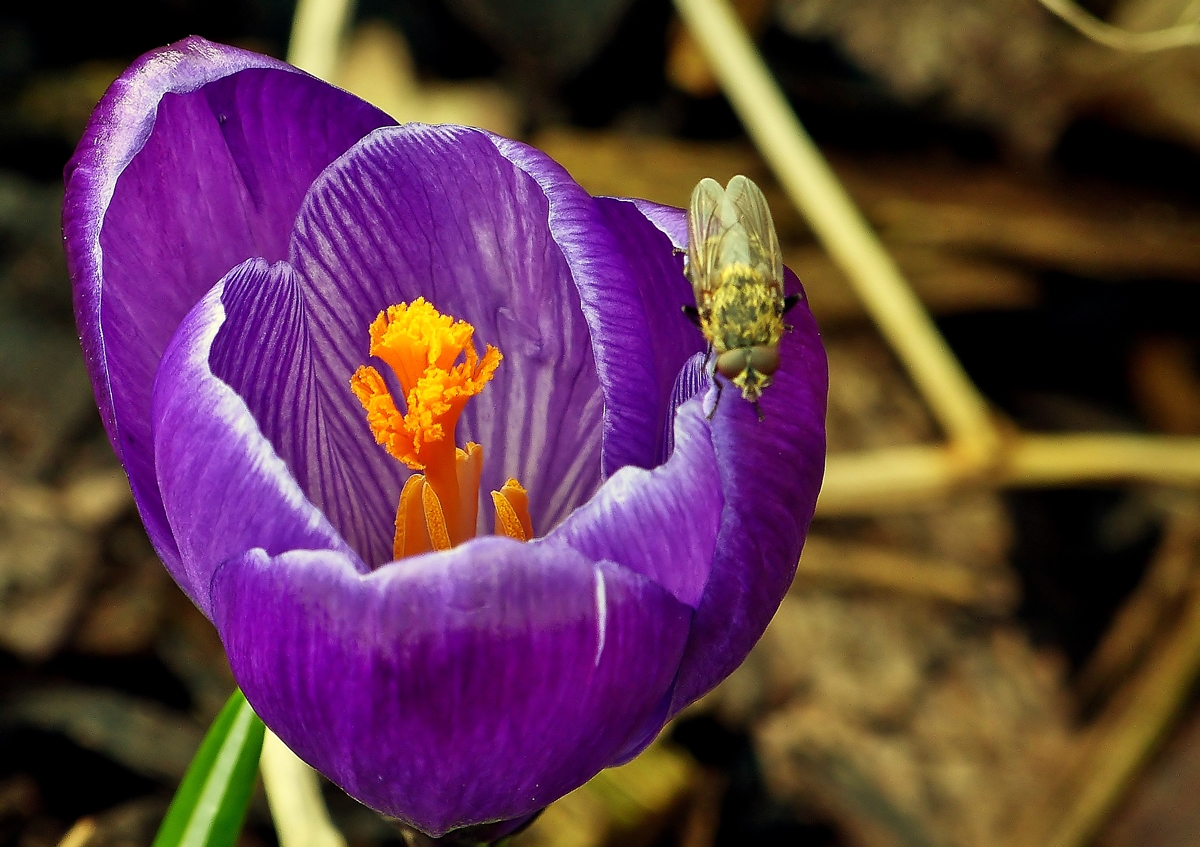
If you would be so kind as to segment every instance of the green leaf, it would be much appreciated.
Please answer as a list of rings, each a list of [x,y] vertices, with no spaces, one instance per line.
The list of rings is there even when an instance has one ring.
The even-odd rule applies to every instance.
[[[153,847],[232,847],[240,831],[255,782],[265,729],[240,690],[235,690],[207,732],[176,793],[153,843]]]

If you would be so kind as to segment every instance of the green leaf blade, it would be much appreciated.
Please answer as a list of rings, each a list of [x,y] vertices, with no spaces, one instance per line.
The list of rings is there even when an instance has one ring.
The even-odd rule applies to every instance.
[[[153,847],[233,847],[239,834],[254,787],[265,729],[240,690],[235,690],[207,732],[174,797],[153,843]]]

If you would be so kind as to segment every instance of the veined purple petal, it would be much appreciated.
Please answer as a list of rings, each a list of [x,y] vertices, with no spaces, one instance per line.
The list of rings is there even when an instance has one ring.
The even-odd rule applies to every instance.
[[[260,260],[249,260],[212,288],[184,319],[163,357],[153,395],[154,458],[162,500],[180,556],[179,563],[167,563],[175,579],[210,618],[214,607],[209,591],[212,576],[219,564],[252,548],[262,548],[274,555],[296,548],[338,550],[362,570],[366,570],[324,516],[308,499],[262,432],[244,401],[227,383],[213,376],[208,362],[213,342],[225,319],[223,293],[263,278],[278,279],[287,275],[286,266],[270,268]],[[281,360],[273,376],[282,380],[305,380],[302,362]]]
[[[550,199],[550,230],[571,267],[591,336],[599,381],[604,393],[603,466],[605,477],[623,466],[653,467],[659,454],[663,413],[659,387],[663,370],[669,370],[672,380],[678,368],[656,363],[650,340],[663,334],[655,322],[671,318],[646,312],[647,291],[664,286],[669,300],[678,269],[669,257],[650,256],[664,245],[652,226],[601,201],[588,197],[559,165],[529,146],[493,136],[497,149],[536,180]],[[689,349],[677,360],[680,364],[693,351]]]
[[[688,242],[687,214],[684,209],[655,203],[647,200],[635,198],[630,198],[625,201],[633,204],[652,224],[667,236],[675,250],[686,251]]]
[[[545,188],[498,153],[489,135],[477,130],[411,125],[377,131],[331,166],[315,183],[299,217],[290,254],[302,286],[315,374],[329,397],[340,397],[340,408],[357,418],[357,443],[346,441],[345,451],[384,453],[375,443],[349,387],[350,374],[368,360],[368,324],[387,306],[423,296],[444,313],[474,324],[476,345],[495,344],[505,358],[481,397],[467,404],[458,431],[459,444],[472,439],[485,447],[483,492],[500,488],[508,477],[516,477],[528,489],[535,533],[544,533],[595,491],[600,481],[602,399],[586,324],[572,276],[583,272],[568,263],[547,221],[554,218]],[[405,471],[364,475],[354,495],[359,503],[373,497],[395,509]],[[573,183],[558,187],[555,202],[593,202]],[[340,496],[326,492],[312,495],[322,503]],[[390,524],[376,528],[383,538],[391,538]]]
[[[335,552],[294,551],[273,558],[258,550],[226,564],[213,579],[216,621],[237,679],[256,711],[298,755],[365,803],[436,835],[460,826],[525,816],[579,785],[611,761],[654,712],[673,681],[692,612],[652,582],[608,562],[592,563],[563,545],[542,540],[525,544],[494,537],[477,539],[452,550],[401,561],[362,576]]]
[[[698,402],[681,410],[675,424],[675,451],[666,464],[649,471],[627,465],[607,480],[598,493],[550,534],[547,539],[564,543],[594,561],[611,560],[651,579],[684,603],[694,608],[699,602],[708,578],[723,507],[723,495],[717,480],[717,463],[708,429]]]
[[[700,330],[686,318],[681,307],[695,303],[693,291],[683,272],[683,253],[675,251],[668,237],[653,224],[634,202],[610,198],[596,198],[607,226],[613,232],[632,271],[632,282],[641,302],[641,310],[647,317],[648,336],[638,349],[623,351],[626,355],[648,356],[653,370],[653,393],[636,399],[651,406],[658,433],[662,433],[673,409],[670,405],[671,390],[683,364],[694,354],[705,349],[706,342]],[[666,452],[661,438],[655,445],[650,467]]]
[[[258,425],[306,495],[365,562],[375,565],[392,560],[397,494],[380,493],[398,488],[403,466],[375,442],[366,428],[365,413],[348,389],[349,377],[329,379],[319,368],[320,358],[315,354],[313,336],[323,337],[310,314],[303,281],[286,261],[269,266],[262,260],[250,260],[226,278],[220,300],[226,316],[210,346],[209,362],[213,374],[233,388],[245,402]],[[241,550],[258,546],[251,537]]]
[[[684,364],[673,383],[667,406],[668,413],[664,433],[661,458],[664,462],[669,458],[674,449],[675,420],[679,409],[696,395],[706,391],[711,387],[711,378],[709,374],[709,355],[705,353],[695,353]]]
[[[786,315],[793,328],[782,337],[780,368],[759,401],[765,420],[759,421],[752,405],[743,399],[735,385],[726,382],[712,420],[712,438],[725,504],[709,579],[698,607],[674,695],[672,715],[703,694],[737,667],[761,635],[793,579],[824,472],[827,363],[816,325],[805,301]],[[793,272],[785,270],[787,292],[803,291]]]
[[[300,200],[318,172],[371,129],[392,122],[379,111],[280,62],[234,48],[191,38],[144,56],[114,83],[99,105],[65,173],[64,234],[84,352],[105,426],[125,467],[150,537],[164,560],[177,563],[178,555],[155,486],[149,425],[150,394],[159,358],[185,312],[229,269],[250,256],[281,258]]]

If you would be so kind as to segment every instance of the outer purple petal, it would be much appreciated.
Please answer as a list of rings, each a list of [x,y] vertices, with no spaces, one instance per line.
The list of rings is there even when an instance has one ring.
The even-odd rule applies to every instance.
[[[212,617],[213,609],[209,588],[213,572],[227,559],[259,547],[274,555],[296,548],[339,550],[360,569],[366,570],[321,512],[309,502],[280,457],[263,436],[249,408],[230,386],[212,375],[209,364],[210,348],[226,316],[221,297],[227,289],[260,279],[287,275],[286,265],[268,268],[262,260],[249,260],[216,285],[186,317],[164,355],[153,395],[154,458],[162,500],[181,558],[166,564],[179,584],[206,614]],[[283,383],[303,379],[304,369],[302,362],[280,361],[274,376]]]
[[[677,207],[662,205],[647,200],[631,198],[624,201],[631,203],[657,228],[667,236],[675,250],[686,251],[688,242],[687,215],[685,210]]]
[[[592,560],[611,560],[655,581],[688,606],[696,607],[707,582],[723,506],[723,494],[716,482],[718,471],[709,430],[698,403],[693,403],[679,414],[675,428],[675,450],[667,463],[650,471],[627,466],[608,479],[597,494],[550,534],[547,539],[566,544]]]
[[[791,582],[813,512],[824,469],[827,366],[817,327],[805,301],[786,315],[793,328],[781,341],[781,368],[759,402],[766,420],[759,422],[752,408],[727,381],[712,421],[712,434],[725,506],[708,582],[701,599],[670,709],[674,715],[734,670],[760,637]],[[641,200],[627,200],[669,239],[675,251],[687,249],[687,227],[685,211]],[[700,357],[691,358],[681,369],[667,408],[692,394],[708,377],[700,369]],[[785,287],[789,293],[803,293],[798,278],[786,269]],[[716,388],[710,387],[703,408],[711,410]],[[763,472],[775,468],[793,469],[785,474]]]
[[[150,536],[165,561],[178,560],[154,482],[149,426],[150,391],[160,355],[185,312],[229,269],[249,256],[282,257],[294,215],[308,186],[321,169],[370,130],[392,121],[373,107],[274,60],[193,37],[142,57],[114,83],[99,104],[65,173],[64,232],[83,347],[104,423],[127,472]]]
[[[805,301],[786,316],[794,328],[781,339],[781,367],[759,401],[765,420],[759,421],[751,404],[744,401],[733,384],[726,383],[712,420],[712,437],[725,504],[709,579],[700,601],[674,695],[672,715],[703,694],[737,667],[764,631],[793,578],[824,472],[827,363],[817,328]],[[801,292],[799,281],[786,270],[788,292]],[[704,406],[709,409],[715,390],[710,392]]]
[[[612,760],[653,714],[674,678],[692,612],[650,581],[609,563],[594,564],[561,545],[539,540],[525,545],[496,537],[475,540],[448,552],[409,559],[361,576],[336,553],[297,551],[272,558],[257,550],[223,567],[214,579],[215,618],[237,679],[257,713],[302,757],[360,800],[435,835],[460,826],[525,816],[579,785]]]
[[[368,325],[388,305],[423,296],[443,312],[474,324],[477,344],[494,343],[506,357],[482,396],[466,406],[457,436],[460,443],[471,439],[485,446],[483,490],[498,489],[508,477],[517,477],[529,491],[535,532],[544,533],[599,486],[602,400],[588,332],[573,279],[592,272],[565,257],[556,227],[558,208],[572,203],[594,211],[591,198],[572,182],[547,188],[498,153],[489,135],[477,130],[411,125],[376,132],[330,167],[315,184],[300,214],[290,254],[301,281],[316,371],[330,396],[340,396],[341,407],[356,417],[358,445],[348,444],[345,449],[382,456],[348,387],[351,373],[368,359]],[[356,496],[395,505],[403,476],[397,470],[364,476]],[[390,537],[390,523],[377,529],[381,538]],[[336,495],[319,494],[322,503]]]

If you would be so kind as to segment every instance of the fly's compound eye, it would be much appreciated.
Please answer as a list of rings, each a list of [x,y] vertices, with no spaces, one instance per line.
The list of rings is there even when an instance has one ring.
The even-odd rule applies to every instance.
[[[719,355],[716,361],[716,371],[729,379],[733,379],[748,369],[752,370],[764,376],[771,376],[778,370],[780,361],[778,348],[770,346],[755,346],[727,351]]]
[[[717,372],[731,380],[743,372],[747,367],[750,361],[751,351],[745,348],[740,348],[721,353],[716,360],[716,368]]]
[[[773,375],[779,368],[780,360],[778,348],[773,346],[755,346],[749,349],[748,363],[754,370],[764,375]]]

